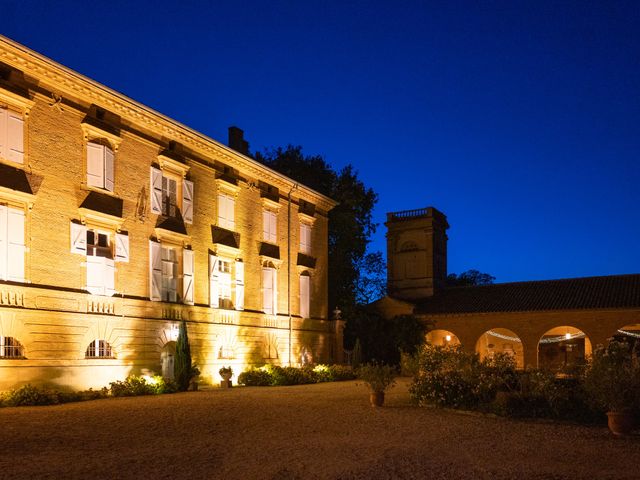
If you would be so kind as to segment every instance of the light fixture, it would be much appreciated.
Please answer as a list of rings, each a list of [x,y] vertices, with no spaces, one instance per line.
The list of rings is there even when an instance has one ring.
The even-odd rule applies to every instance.
[[[451,341],[451,335],[446,335],[445,338],[446,341],[449,342]]]
[[[568,340],[572,339],[571,338],[571,334],[567,332],[565,335],[565,339]]]

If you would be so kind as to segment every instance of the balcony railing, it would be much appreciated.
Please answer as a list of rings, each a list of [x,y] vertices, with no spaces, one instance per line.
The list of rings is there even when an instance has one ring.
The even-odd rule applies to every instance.
[[[429,209],[428,207],[424,208],[394,212],[389,213],[389,220],[401,220],[419,217],[427,216]]]

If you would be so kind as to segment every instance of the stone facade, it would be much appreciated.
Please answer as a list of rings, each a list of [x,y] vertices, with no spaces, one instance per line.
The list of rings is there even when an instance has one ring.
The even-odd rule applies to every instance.
[[[245,155],[223,145],[7,39],[0,36],[0,116],[13,116],[9,125],[0,118],[0,216],[7,216],[0,230],[0,390],[26,383],[49,383],[74,388],[99,387],[132,373],[168,373],[179,320],[187,321],[193,355],[205,382],[218,383],[218,368],[230,364],[237,373],[248,364],[338,361],[342,351],[341,322],[330,320],[327,305],[327,250],[328,212],[335,204],[332,200],[265,167]],[[308,238],[301,244],[301,224],[307,225]]]

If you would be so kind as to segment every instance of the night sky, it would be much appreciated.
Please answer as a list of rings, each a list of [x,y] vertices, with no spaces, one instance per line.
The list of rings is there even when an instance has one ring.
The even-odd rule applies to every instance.
[[[374,219],[380,224],[371,249],[385,251],[385,212],[433,206],[443,211],[449,218],[449,271],[458,272],[473,268],[496,275],[498,282],[640,272],[640,1],[368,2],[339,1],[185,2],[49,2],[0,0],[0,33],[205,134],[225,144],[229,124],[242,127],[253,151],[287,144],[302,145],[306,154],[321,154],[337,169],[352,162],[363,180],[380,195]]]

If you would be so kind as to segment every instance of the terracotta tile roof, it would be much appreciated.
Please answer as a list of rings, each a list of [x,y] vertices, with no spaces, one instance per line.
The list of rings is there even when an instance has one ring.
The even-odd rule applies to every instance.
[[[447,288],[424,300],[417,302],[416,313],[431,314],[499,312],[594,309],[617,308],[640,308],[640,274],[607,276],[497,284],[482,286]]]

